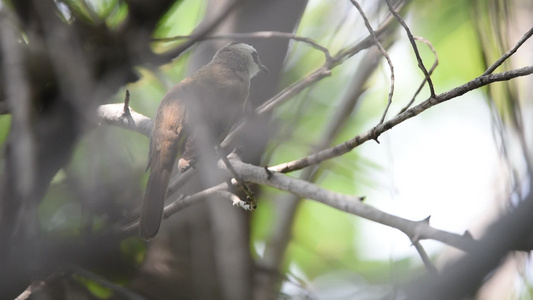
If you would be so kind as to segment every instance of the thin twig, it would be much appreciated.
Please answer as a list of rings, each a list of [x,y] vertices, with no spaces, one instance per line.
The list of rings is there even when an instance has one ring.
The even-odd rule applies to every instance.
[[[529,31],[524,34],[523,36],[512,49],[509,50],[492,65],[482,74],[486,75],[491,73],[498,67],[507,59],[517,51],[519,47],[533,35],[533,26]]]
[[[379,124],[383,123],[386,117],[386,115],[392,103],[392,99],[394,91],[394,83],[395,79],[394,74],[394,68],[391,60],[387,52],[381,44],[367,18],[364,12],[358,2],[354,0],[350,0],[355,7],[356,7],[363,19],[366,27],[373,39],[376,45],[381,53],[386,59],[389,66],[391,72],[390,79],[390,91],[388,95],[387,105],[380,120]]]
[[[234,33],[224,34],[208,35],[198,38],[198,40],[223,39],[270,39],[274,38],[285,39],[289,39],[302,42],[308,44],[312,47],[323,52],[327,60],[331,60],[332,58],[329,51],[326,47],[322,46],[310,38],[298,36],[291,33],[275,31],[257,31],[259,32],[243,33]],[[154,38],[153,41],[158,42],[166,42],[189,38],[194,37],[191,35],[179,35],[170,37],[162,38]]]
[[[429,75],[432,75],[433,71],[434,71],[438,64],[438,56],[435,49],[429,41],[421,37],[413,37],[418,41],[420,41],[426,44],[430,49],[433,53],[435,57],[435,61],[430,70],[429,71]],[[413,96],[407,105],[403,108],[402,108],[398,114],[400,114],[407,110],[413,103],[427,81],[428,80],[425,76],[422,82]]]
[[[385,0],[388,6],[390,11],[395,17],[401,25],[405,30],[414,52],[417,59],[419,68],[421,69],[425,76],[428,83],[430,89],[431,97],[435,97],[435,92],[433,84],[430,76],[427,70],[424,65],[419,53],[415,40],[408,26],[401,17],[391,5],[390,0]]]

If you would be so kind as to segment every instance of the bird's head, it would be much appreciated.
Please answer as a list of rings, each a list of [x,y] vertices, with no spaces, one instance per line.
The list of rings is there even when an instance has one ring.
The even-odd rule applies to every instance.
[[[259,71],[269,73],[268,68],[261,63],[258,56],[257,51],[251,46],[245,43],[233,42],[227,45],[219,50],[218,50],[213,59],[213,62],[219,63],[226,64],[233,67],[237,67],[241,69],[247,70],[250,78],[254,77]]]

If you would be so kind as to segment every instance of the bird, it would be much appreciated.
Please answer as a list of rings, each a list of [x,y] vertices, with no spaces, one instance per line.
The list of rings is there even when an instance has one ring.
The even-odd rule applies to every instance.
[[[150,137],[149,156],[146,171],[150,170],[149,176],[143,199],[139,224],[139,235],[146,240],[153,238],[159,230],[169,181],[175,162],[178,157],[178,171],[182,173],[194,166],[198,158],[199,150],[199,136],[200,128],[204,129],[203,133],[208,133],[214,146],[225,138],[232,126],[238,122],[244,112],[249,92],[250,80],[261,71],[269,73],[269,69],[260,62],[257,51],[251,46],[245,43],[237,42],[232,42],[217,51],[212,60],[190,76],[182,80],[171,88],[164,96],[159,106]]]

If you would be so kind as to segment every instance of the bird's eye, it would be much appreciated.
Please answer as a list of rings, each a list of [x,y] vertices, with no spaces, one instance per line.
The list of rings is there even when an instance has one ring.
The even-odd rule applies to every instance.
[[[252,52],[252,57],[255,63],[258,64],[259,64],[258,56],[257,52]]]

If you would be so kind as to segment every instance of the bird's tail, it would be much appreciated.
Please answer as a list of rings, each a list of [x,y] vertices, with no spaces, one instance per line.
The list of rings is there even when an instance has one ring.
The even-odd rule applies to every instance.
[[[157,233],[160,227],[163,214],[163,209],[171,173],[171,171],[165,168],[159,169],[154,167],[151,171],[148,181],[142,205],[141,215],[139,225],[139,235],[146,240],[153,238]]]

